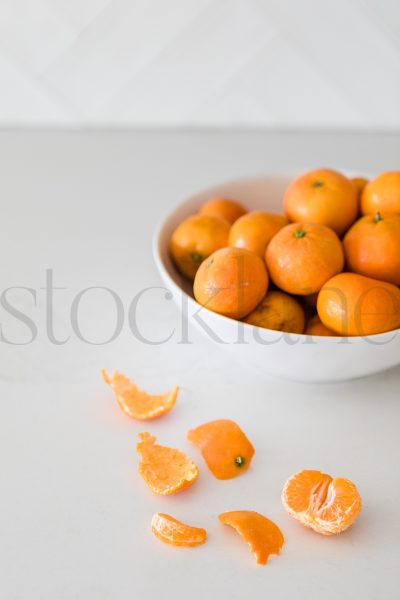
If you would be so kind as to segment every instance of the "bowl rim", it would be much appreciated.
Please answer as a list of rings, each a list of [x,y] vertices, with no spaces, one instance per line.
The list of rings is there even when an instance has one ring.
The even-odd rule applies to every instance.
[[[167,280],[170,287],[174,289],[176,293],[181,293],[192,303],[202,308],[216,317],[231,323],[240,323],[246,330],[251,331],[255,329],[267,332],[272,336],[287,335],[298,338],[299,341],[311,338],[317,343],[324,344],[334,342],[339,344],[343,340],[353,341],[368,340],[374,340],[376,346],[383,345],[385,337],[396,335],[400,332],[400,328],[395,329],[380,333],[366,336],[314,336],[307,334],[284,332],[261,327],[228,317],[202,306],[189,294],[173,280],[161,256],[161,236],[168,221],[178,209],[182,208],[193,201],[199,196],[208,193],[212,194],[214,189],[228,185],[243,184],[247,182],[266,179],[270,177],[294,178],[293,174],[286,171],[277,171],[273,173],[267,173],[256,175],[244,176],[220,181],[199,190],[184,199],[173,204],[158,221],[154,229],[152,239],[152,249],[153,259],[160,274]],[[335,169],[349,177],[356,177],[346,169]],[[365,177],[370,179],[374,176],[369,173],[365,173]]]

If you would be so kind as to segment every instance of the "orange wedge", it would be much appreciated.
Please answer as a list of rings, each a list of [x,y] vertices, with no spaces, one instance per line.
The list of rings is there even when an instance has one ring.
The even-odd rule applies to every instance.
[[[179,450],[174,449],[155,444],[156,438],[147,432],[139,434],[140,441],[136,447],[140,459],[138,471],[153,492],[160,495],[169,495],[183,490],[195,482],[199,474],[199,470],[192,460]]]
[[[361,510],[361,498],[355,485],[347,479],[341,478],[334,478],[317,470],[304,470],[290,477],[284,487],[282,494],[282,502],[288,513],[304,525],[324,535],[330,535],[339,533],[345,530],[357,519]]]
[[[179,389],[177,385],[169,392],[163,395],[151,395],[138,389],[134,382],[116,370],[109,377],[103,368],[102,373],[103,379],[112,389],[116,395],[116,398],[122,410],[130,417],[139,420],[148,420],[156,418],[168,412],[174,405],[176,401]]]
[[[239,511],[226,512],[219,515],[219,519],[222,523],[232,526],[249,546],[252,553],[255,555],[257,563],[265,565],[271,555],[278,555],[284,543],[284,538],[278,526],[266,517],[254,511],[241,510]]]
[[[163,542],[176,546],[194,547],[203,544],[207,538],[207,534],[205,529],[187,525],[166,514],[158,513],[153,516],[151,523],[151,528],[154,535]]]
[[[246,436],[237,424],[230,420],[223,419],[209,422],[200,426],[195,429],[188,431],[187,437],[190,442],[198,446],[207,465],[216,478],[224,480],[238,476],[247,470],[254,454],[254,448]]]

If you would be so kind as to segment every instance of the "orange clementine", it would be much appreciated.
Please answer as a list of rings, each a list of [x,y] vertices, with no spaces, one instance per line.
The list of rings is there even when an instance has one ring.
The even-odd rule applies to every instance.
[[[304,332],[306,335],[317,336],[327,336],[332,337],[337,336],[336,332],[335,332],[324,325],[318,315],[314,315],[308,320],[306,328]]]
[[[269,329],[292,333],[303,333],[305,325],[305,316],[303,308],[297,300],[288,294],[278,291],[270,291],[253,311],[244,318],[244,322],[256,326]]]
[[[343,336],[366,336],[386,332],[400,327],[400,289],[392,284],[353,273],[342,273],[327,281],[319,293],[317,305],[318,314],[323,324],[330,329]]]
[[[109,377],[103,368],[102,373],[103,379],[112,389],[116,395],[116,398],[123,412],[132,418],[140,420],[147,420],[156,418],[168,412],[175,405],[179,389],[177,385],[168,393],[161,395],[151,395],[138,389],[134,383],[124,375],[115,370]]]
[[[295,222],[299,221],[313,223],[328,226],[340,236],[347,230],[357,217],[359,208],[358,193],[357,188],[347,177],[336,171],[329,169],[316,169],[298,177],[288,187],[284,197],[284,212],[290,220]]]
[[[214,216],[204,215],[195,215],[186,219],[180,223],[173,233],[170,242],[170,253],[177,267],[181,273],[190,279],[194,279],[197,270],[202,262],[217,249],[227,246],[230,226],[225,220]]]
[[[207,539],[207,534],[205,529],[187,525],[166,514],[158,513],[153,516],[151,523],[151,529],[154,535],[163,542],[176,546],[194,547],[204,543]]]
[[[226,512],[219,515],[219,519],[222,523],[230,526],[234,528],[248,545],[252,553],[255,555],[257,563],[262,565],[266,564],[270,556],[278,555],[284,543],[284,538],[278,526],[273,522],[261,514],[254,511],[243,510]]]
[[[139,468],[139,473],[153,492],[160,495],[169,495],[183,490],[194,483],[198,477],[199,471],[197,467],[192,460],[179,450],[155,444],[156,438],[147,432],[139,434],[140,442],[135,446],[140,457]]]
[[[202,263],[196,274],[194,285],[194,295],[198,303],[213,311],[235,319],[240,319],[252,311],[257,305],[266,293],[268,285],[268,274],[263,260],[253,253],[244,249],[234,248],[224,248],[215,252]]]
[[[343,240],[343,244],[348,270],[367,276],[400,285],[400,214],[392,214],[382,215],[378,212],[374,215],[366,215],[356,222],[349,230]]]
[[[361,197],[361,195],[365,187],[368,183],[368,179],[367,179],[363,177],[354,177],[350,179],[356,187],[358,191],[359,197]]]
[[[361,509],[361,499],[355,484],[344,478],[335,478],[315,470],[304,470],[294,475],[287,480],[282,493],[282,502],[288,513],[304,525],[324,535],[330,535],[340,533],[349,527],[359,516]]]
[[[266,251],[266,263],[272,280],[278,287],[287,292],[298,295],[308,295],[318,291],[329,278],[343,270],[344,258],[341,242],[333,230],[322,225],[307,223],[295,223],[286,226],[273,237]]]
[[[237,220],[231,228],[229,236],[229,246],[240,248],[244,248],[257,254],[262,258],[264,258],[265,251],[268,244],[274,235],[284,226],[288,224],[288,220],[283,216],[267,212],[259,211],[253,211],[243,216]]]
[[[203,424],[192,430],[188,430],[187,437],[190,442],[198,446],[207,465],[216,478],[224,480],[233,478],[243,473],[249,468],[254,452],[254,448],[246,436],[237,424],[231,420],[223,419],[219,419]]]
[[[246,213],[246,210],[239,202],[224,198],[212,198],[204,203],[199,210],[199,214],[209,215],[225,219],[227,221],[232,224],[243,215]]]
[[[382,173],[368,183],[364,189],[361,198],[361,212],[364,214],[374,214],[378,211],[383,214],[388,213],[400,213],[400,171],[391,171]]]

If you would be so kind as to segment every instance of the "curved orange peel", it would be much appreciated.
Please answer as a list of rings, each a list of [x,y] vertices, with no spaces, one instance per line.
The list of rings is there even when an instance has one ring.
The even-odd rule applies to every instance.
[[[231,420],[225,419],[220,419],[203,424],[194,429],[188,431],[187,436],[188,441],[198,446],[207,465],[216,478],[223,480],[230,479],[243,473],[249,468],[254,452],[254,448],[244,433],[236,423]]]
[[[282,503],[289,514],[304,525],[323,535],[330,535],[339,533],[345,530],[356,520],[360,513],[362,505],[361,498],[355,484],[345,478],[333,478],[329,475],[316,470],[305,470],[295,474],[287,480],[282,492]]]
[[[252,511],[241,510],[237,511],[226,512],[219,515],[219,519],[222,523],[230,526],[234,528],[248,545],[251,551],[255,556],[258,564],[266,564],[270,556],[279,554],[284,543],[284,537],[278,526],[273,522],[259,513]]]
[[[148,433],[139,433],[140,440],[136,447],[140,460],[138,469],[139,473],[153,492],[159,495],[169,495],[183,490],[194,483],[198,477],[199,471],[197,467],[191,459],[185,454],[182,451],[155,444],[156,438]]]
[[[205,529],[187,525],[166,514],[160,513],[156,513],[153,517],[151,523],[151,530],[156,537],[165,543],[177,546],[194,547],[203,544],[207,539],[207,533]]]
[[[116,395],[116,398],[123,412],[132,418],[139,420],[147,420],[154,419],[168,412],[174,405],[178,396],[179,387],[175,386],[170,392],[162,395],[151,395],[138,389],[134,382],[124,375],[116,370],[109,376],[103,368],[102,373],[103,379],[112,389]]]

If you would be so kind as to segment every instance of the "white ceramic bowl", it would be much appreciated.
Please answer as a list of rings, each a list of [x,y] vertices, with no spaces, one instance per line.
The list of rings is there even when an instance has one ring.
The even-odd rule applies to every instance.
[[[314,337],[296,334],[286,334],[241,323],[213,312],[200,306],[193,298],[192,287],[176,270],[170,258],[168,248],[171,235],[178,224],[189,215],[194,214],[205,200],[216,196],[232,198],[242,202],[250,210],[262,209],[281,213],[283,193],[293,176],[273,175],[263,177],[239,180],[223,183],[195,194],[177,206],[165,219],[155,233],[153,244],[154,259],[163,280],[181,310],[187,311],[187,316],[206,336],[210,342],[221,346],[221,352],[228,350],[235,353],[240,361],[270,374],[287,379],[306,382],[335,382],[357,378],[385,370],[400,363],[400,330],[372,336],[347,338],[335,337]]]

